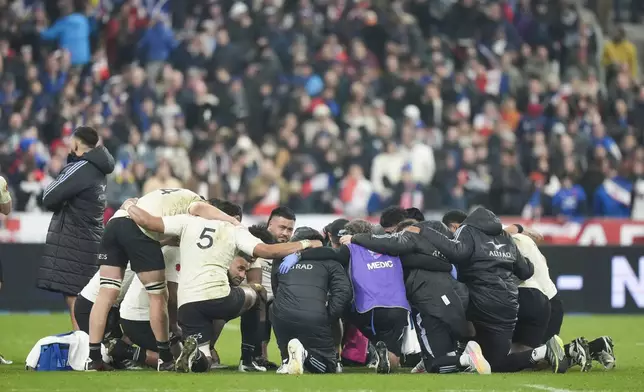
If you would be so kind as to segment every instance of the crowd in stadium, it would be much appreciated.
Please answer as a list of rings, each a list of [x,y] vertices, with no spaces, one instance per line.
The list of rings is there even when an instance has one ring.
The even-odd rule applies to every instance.
[[[65,164],[67,138],[77,125],[99,128],[102,142],[118,161],[108,185],[108,205],[116,209],[124,200],[163,187],[186,187],[208,197],[225,197],[255,214],[266,214],[279,204],[287,204],[299,213],[339,213],[349,216],[367,216],[392,205],[425,209],[458,208],[485,205],[502,215],[549,216],[628,216],[633,181],[644,174],[644,151],[641,147],[644,122],[644,87],[640,87],[636,48],[618,27],[604,46],[598,39],[595,27],[582,18],[577,2],[562,0],[355,1],[343,0],[188,1],[174,2],[134,0],[42,2],[0,1],[0,152],[0,170],[8,179],[17,212],[41,209],[39,195]]]
[[[368,366],[385,375],[416,363],[412,373],[502,373],[549,368],[556,374],[577,366],[587,373],[595,362],[608,370],[616,366],[612,337],[577,338],[565,344],[559,336],[565,309],[538,245],[544,236],[520,224],[503,225],[498,215],[575,218],[586,216],[629,217],[644,187],[644,85],[639,85],[637,49],[618,25],[607,42],[576,0],[421,0],[107,1],[61,0],[56,2],[0,1],[0,120],[3,126],[0,162],[0,212],[52,210],[36,287],[63,295],[74,331],[40,339],[26,359],[27,369],[104,371],[143,369],[202,373],[220,367],[215,344],[226,322],[239,318],[241,337],[239,372],[342,373],[344,365]],[[324,229],[296,225],[296,214],[331,212],[349,217],[325,223]],[[449,208],[440,220],[426,220],[422,209]],[[265,223],[245,227],[243,213],[268,217]],[[269,360],[267,347],[274,333],[281,359]],[[380,214],[379,226],[357,218]]]

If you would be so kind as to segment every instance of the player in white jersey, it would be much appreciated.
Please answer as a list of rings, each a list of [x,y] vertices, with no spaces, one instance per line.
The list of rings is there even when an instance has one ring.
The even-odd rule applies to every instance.
[[[121,287],[124,273],[128,261],[147,291],[150,303],[150,324],[155,336],[159,354],[158,371],[171,371],[174,367],[174,359],[170,351],[169,334],[169,326],[167,310],[167,296],[164,261],[159,241],[163,239],[163,235],[140,227],[128,216],[127,207],[137,203],[141,209],[157,216],[172,216],[182,214],[189,214],[209,219],[217,219],[235,224],[239,224],[236,220],[204,201],[195,193],[186,189],[161,189],[149,193],[137,200],[128,200],[107,224],[101,242],[101,248],[98,255],[98,262],[100,266],[100,291],[90,316],[90,357],[86,365],[86,371],[111,370],[104,363],[99,352],[108,313],[115,302]]]
[[[208,220],[187,215],[161,217],[153,216],[136,206],[131,206],[128,210],[130,216],[137,224],[151,231],[180,237],[181,272],[179,277],[178,310],[179,324],[185,336],[184,348],[176,363],[177,370],[185,372],[192,371],[203,372],[209,370],[211,363],[209,343],[213,338],[212,320],[229,320],[237,317],[247,311],[251,312],[256,316],[242,324],[242,360],[239,369],[263,371],[267,369],[257,366],[254,360],[255,338],[259,315],[258,303],[265,299],[265,290],[259,285],[235,287],[230,287],[228,275],[229,267],[239,251],[250,256],[276,259],[312,246],[317,247],[322,245],[320,241],[302,241],[294,243],[274,244],[265,244],[249,233],[247,229],[225,222]]]
[[[538,346],[555,334],[558,334],[563,320],[563,308],[555,305],[562,303],[557,300],[557,289],[550,277],[546,259],[533,239],[522,234],[514,234],[513,239],[519,251],[534,264],[534,276],[519,285],[519,309],[518,318],[512,343],[520,343],[521,347],[517,347],[513,344],[514,351]],[[608,336],[603,336],[589,342],[583,337],[577,338],[564,346],[568,366],[579,365],[584,372],[591,369],[593,359],[601,363],[606,369],[613,369],[615,362],[612,339]],[[523,231],[521,225],[516,225]]]
[[[268,316],[270,307],[273,300],[273,293],[271,279],[271,275],[273,260],[271,259],[259,258],[247,275],[249,283],[261,283],[268,293],[268,301],[265,308],[260,309],[260,333],[262,337],[262,344],[256,348],[255,356],[258,364],[269,369],[277,369],[277,364],[269,361],[267,346],[272,334],[272,327]],[[289,242],[293,234],[296,218],[294,212],[288,207],[281,206],[274,209],[271,213],[267,222],[267,227],[268,231],[274,238],[273,242],[282,243]],[[263,239],[265,243],[270,243],[265,239]]]
[[[214,198],[209,199],[210,204],[215,206],[228,215],[233,217],[242,223],[243,214],[241,206],[226,200]],[[219,356],[214,346],[216,339],[211,342],[211,350],[213,361],[212,369],[222,369],[228,367],[221,364]],[[224,320],[216,320],[214,323],[214,334],[215,338],[219,337],[226,323]],[[246,271],[243,276],[247,276]],[[261,280],[257,282],[261,284]],[[249,283],[253,283],[250,280]]]
[[[519,310],[513,336],[512,351],[517,352],[529,350],[541,345],[549,323],[550,315],[550,300],[557,292],[556,287],[550,279],[548,267],[545,258],[541,253],[532,239],[523,234],[514,234],[512,238],[521,254],[530,260],[534,266],[534,273],[531,278],[519,284]]]
[[[89,334],[90,314],[100,290],[100,274],[98,271],[78,295],[74,307],[74,312],[79,329]],[[125,271],[121,289],[116,300],[109,313],[104,335],[106,339],[115,337],[120,338],[122,334],[119,324],[119,306],[130,286],[135,274],[128,265]]]

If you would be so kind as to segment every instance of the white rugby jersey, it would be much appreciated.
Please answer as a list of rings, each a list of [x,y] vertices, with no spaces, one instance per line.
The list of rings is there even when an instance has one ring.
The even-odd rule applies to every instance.
[[[149,193],[139,198],[136,206],[142,209],[152,215],[157,217],[166,216],[171,216],[183,214],[188,214],[189,208],[193,203],[202,201],[201,197],[195,193],[187,189],[177,188],[171,189],[160,189]],[[159,241],[165,237],[162,234],[145,230],[139,226],[143,233],[154,240]],[[120,209],[114,214],[113,218],[130,216],[125,210]]]
[[[226,297],[230,292],[228,273],[229,267],[238,251],[252,256],[256,246],[262,242],[251,234],[246,228],[221,221],[210,220],[190,215],[178,215],[174,216],[164,216],[163,219],[166,235],[180,236],[180,249],[181,271],[179,278],[178,299],[178,306],[188,303]]]
[[[536,243],[529,237],[523,234],[516,234],[512,236],[514,241],[522,255],[530,260],[534,266],[534,275],[529,279],[523,282],[518,286],[521,288],[534,288],[539,290],[550,299],[554,297],[557,293],[556,285],[553,283],[549,275],[549,271],[546,259],[540,251]]]
[[[100,290],[100,271],[97,271],[96,273],[80,293],[81,296],[93,303],[95,302]],[[129,262],[124,273],[124,277],[119,295],[117,299],[116,305],[121,303],[133,280],[136,275],[131,269]]]
[[[129,289],[125,295],[120,306],[120,318],[133,321],[149,321],[149,298],[144,286],[140,280],[135,276]],[[180,255],[179,247],[171,246],[164,246],[162,250],[166,267],[165,272],[167,282],[178,283],[179,269],[180,262],[179,253]]]

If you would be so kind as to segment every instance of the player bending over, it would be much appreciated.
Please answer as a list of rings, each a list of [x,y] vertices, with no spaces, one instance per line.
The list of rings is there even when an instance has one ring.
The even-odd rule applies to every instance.
[[[166,216],[162,217],[152,215],[137,206],[130,206],[128,212],[133,221],[145,229],[155,232],[180,237],[181,274],[179,278],[178,299],[178,314],[179,324],[186,338],[182,352],[176,362],[176,369],[180,372],[205,372],[210,369],[212,361],[209,343],[213,338],[213,320],[231,320],[246,312],[252,312],[253,317],[246,317],[246,322],[241,325],[242,333],[242,359],[240,367],[245,370],[266,371],[254,362],[257,326],[259,322],[259,307],[265,298],[265,290],[259,285],[235,287],[230,287],[228,277],[229,266],[239,252],[256,257],[275,259],[311,247],[318,247],[323,244],[319,241],[301,241],[296,243],[264,244],[246,229],[226,222],[214,221],[187,215]]]
[[[170,350],[167,304],[168,296],[166,288],[165,267],[160,241],[164,238],[161,234],[147,230],[139,226],[128,217],[127,208],[137,202],[139,209],[158,216],[170,216],[182,214],[189,214],[211,219],[218,219],[238,224],[236,220],[207,203],[197,194],[186,189],[162,189],[148,193],[138,200],[128,200],[107,224],[104,231],[98,256],[98,262],[100,266],[100,290],[90,314],[90,356],[86,364],[86,371],[112,370],[102,360],[100,350],[108,314],[118,297],[122,284],[125,269],[129,261],[131,267],[145,287],[150,303],[150,325],[154,333],[159,356],[157,371],[170,371],[174,369],[174,358]]]

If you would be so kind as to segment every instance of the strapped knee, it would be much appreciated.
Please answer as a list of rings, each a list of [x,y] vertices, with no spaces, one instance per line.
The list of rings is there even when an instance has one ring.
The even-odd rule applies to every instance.
[[[102,288],[118,290],[120,291],[122,286],[122,279],[116,279],[110,278],[100,277],[100,287]]]
[[[167,285],[165,281],[161,282],[153,282],[145,285],[145,288],[148,294],[159,295],[163,294],[165,292],[166,288]]]

